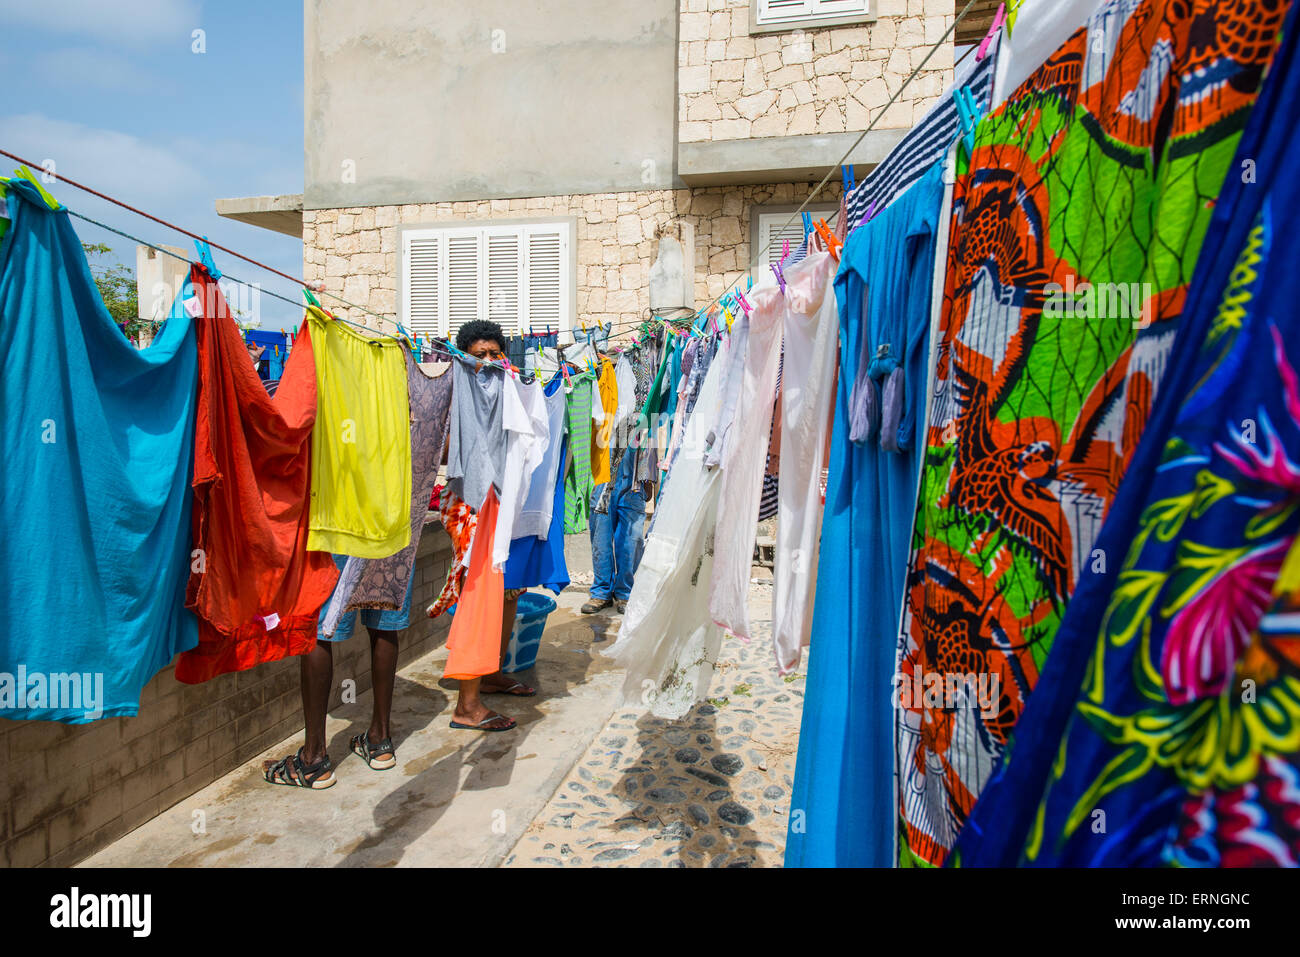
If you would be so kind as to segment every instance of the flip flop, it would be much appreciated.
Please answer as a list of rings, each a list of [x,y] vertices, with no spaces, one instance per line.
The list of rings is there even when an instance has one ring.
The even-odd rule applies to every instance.
[[[480,694],[484,696],[496,694],[503,694],[518,697],[531,697],[537,694],[536,689],[530,689],[524,693],[519,693],[514,689],[529,687],[520,681],[515,681],[507,687],[490,690],[481,690]]]
[[[454,720],[450,721],[450,727],[454,729],[474,730],[492,733],[512,730],[518,725],[515,720],[493,712],[476,724],[465,724]],[[505,727],[486,727],[484,726],[499,718],[505,718],[511,723]]]

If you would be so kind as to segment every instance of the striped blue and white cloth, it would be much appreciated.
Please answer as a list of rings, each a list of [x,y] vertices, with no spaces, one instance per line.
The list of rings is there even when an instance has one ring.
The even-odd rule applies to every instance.
[[[900,196],[946,154],[960,131],[959,116],[951,88],[884,159],[848,194],[847,207],[848,234],[861,223],[874,201],[877,214]],[[998,40],[994,38],[984,59],[975,62],[968,71],[958,70],[956,86],[968,86],[975,101],[984,113],[990,109],[996,70]],[[792,250],[789,263],[797,262],[807,255],[807,240],[796,250]]]

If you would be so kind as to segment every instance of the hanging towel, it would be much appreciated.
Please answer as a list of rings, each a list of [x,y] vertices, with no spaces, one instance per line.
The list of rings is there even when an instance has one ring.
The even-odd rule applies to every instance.
[[[592,379],[586,377],[572,383],[572,391],[567,394],[567,431],[570,447],[575,453],[569,457],[569,466],[565,481],[566,514],[564,534],[577,534],[587,530],[589,506],[594,484],[592,478],[590,449],[592,441],[592,428],[591,407],[593,399]],[[586,454],[579,454],[579,450],[588,450]]]
[[[495,673],[500,667],[502,621],[504,602],[504,578],[502,570],[494,570],[492,559],[493,539],[499,506],[495,490],[489,487],[486,500],[478,511],[477,532],[474,536],[469,563],[447,641],[448,654],[443,677],[465,680]]]
[[[338,573],[329,555],[308,550],[311,438],[317,410],[317,381],[311,335],[305,322],[275,397],[270,396],[249,361],[248,352],[217,283],[200,265],[191,267],[190,286],[202,308],[195,321],[199,370],[193,468],[193,544],[200,557],[191,563],[186,602],[199,621],[199,644],[176,661],[176,679],[189,684],[310,651],[315,644],[317,614],[334,588]]]
[[[454,379],[448,368],[436,377],[426,375],[408,351],[405,357],[407,368],[408,398],[412,418],[410,427],[412,459],[411,542],[405,549],[383,560],[349,557],[320,628],[324,634],[333,635],[343,615],[354,609],[377,609],[400,610],[405,602],[409,578],[413,571],[418,548],[445,447]]]
[[[823,508],[820,486],[826,435],[835,387],[834,363],[839,336],[839,320],[833,281],[838,264],[829,253],[813,253],[785,273],[784,350],[791,363],[783,375],[779,415],[781,444],[772,612],[774,649],[779,673],[788,675],[798,664],[804,646],[808,644],[811,628]]]
[[[726,507],[720,510],[716,532],[710,612],[715,623],[746,640],[750,635],[747,604],[765,457],[771,426],[781,345],[784,298],[778,287],[765,287],[754,294],[753,310],[749,318],[749,341],[735,423],[727,434],[721,462],[722,484],[720,495]]]
[[[403,346],[396,339],[367,337],[341,321],[333,320],[320,310],[310,306],[308,319],[316,361],[318,412],[312,438],[310,550],[369,558],[386,558],[410,544],[411,460],[410,417]]]
[[[137,714],[141,689],[158,670],[197,642],[197,622],[183,604],[190,567],[191,474],[197,369],[192,317],[178,298],[148,349],[138,350],[128,342],[105,309],[66,209],[50,210],[33,186],[15,178],[6,186],[11,225],[0,246],[0,458],[4,465],[0,498],[0,615],[0,706],[6,718],[57,720],[72,723]]]

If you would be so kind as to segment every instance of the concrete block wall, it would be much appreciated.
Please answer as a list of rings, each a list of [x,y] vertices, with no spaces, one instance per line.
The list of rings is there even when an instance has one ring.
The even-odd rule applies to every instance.
[[[286,738],[302,732],[298,659],[291,658],[193,686],[176,682],[172,663],[156,675],[143,691],[139,714],[133,718],[112,718],[84,725],[0,720],[0,867],[67,866],[77,863]],[[453,555],[449,538],[435,519],[426,526],[417,554],[410,626],[399,638],[399,668],[443,642],[450,623],[447,616],[431,621],[424,612],[442,587]],[[342,680],[353,678],[359,695],[371,686],[369,641],[360,624],[351,640],[335,648],[335,687],[330,709],[340,705]]]
[[[304,268],[307,282],[324,282],[327,291],[398,320],[397,279],[401,267],[397,227],[466,221],[517,220],[523,218],[576,217],[577,270],[575,303],[577,319],[592,324],[616,323],[616,329],[627,330],[645,316],[649,305],[648,274],[657,252],[656,227],[678,219],[692,222],[695,229],[695,285],[697,305],[702,307],[747,269],[750,251],[750,214],[754,206],[799,204],[809,195],[815,183],[785,183],[766,185],[726,186],[510,199],[313,210],[304,211]],[[362,311],[332,303],[331,308],[355,323],[373,325],[378,321]],[[838,204],[842,184],[835,176],[818,197],[818,203]]]
[[[863,131],[955,19],[953,0],[876,0],[873,6],[877,19],[866,24],[818,27],[794,22],[783,32],[750,34],[750,0],[682,0],[678,41],[678,130],[681,143]],[[876,125],[876,129],[911,128],[951,82],[955,46],[950,37]]]

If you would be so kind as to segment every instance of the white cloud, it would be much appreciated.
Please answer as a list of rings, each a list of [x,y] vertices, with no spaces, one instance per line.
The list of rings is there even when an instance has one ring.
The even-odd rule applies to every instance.
[[[199,4],[196,0],[64,0],[56,3],[27,0],[0,0],[0,17],[11,24],[20,24],[59,33],[89,36],[138,47],[170,38],[189,47],[191,30],[202,27]]]
[[[39,113],[0,116],[0,140],[9,151],[22,155],[39,165],[53,159],[56,173],[63,174],[105,193],[130,201],[130,197],[178,197],[203,188],[204,177],[191,165],[163,146],[145,141],[133,135],[50,118]],[[66,193],[72,187],[61,186]]]

